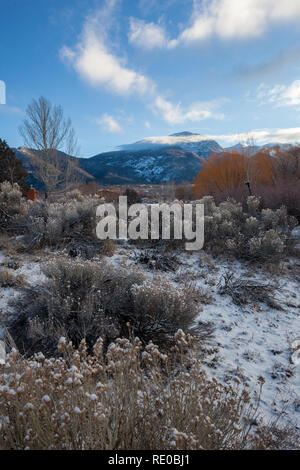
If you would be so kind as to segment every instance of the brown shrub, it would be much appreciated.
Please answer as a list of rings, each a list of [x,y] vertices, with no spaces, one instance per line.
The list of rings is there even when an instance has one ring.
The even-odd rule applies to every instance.
[[[116,250],[116,244],[114,240],[108,239],[103,241],[103,247],[101,253],[105,256],[111,257],[115,254]]]
[[[64,338],[60,338],[58,347],[61,357],[46,359],[42,353],[25,360],[14,350],[8,355],[5,367],[0,373],[0,412],[1,420],[0,449],[27,450],[57,449],[72,450],[144,450],[238,449],[255,448],[251,425],[257,417],[258,403],[252,401],[246,386],[242,386],[239,378],[231,385],[223,385],[207,377],[195,350],[193,350],[194,339],[180,331],[174,336],[175,343],[172,358],[164,354],[151,342],[144,350],[139,339],[118,339],[109,346],[105,360],[103,356],[103,341],[99,338],[94,346],[93,355],[88,355],[85,342],[81,343],[78,351]],[[269,431],[265,440],[258,437],[257,445],[270,449],[277,447]],[[296,447],[296,440],[286,441],[290,447]]]
[[[39,351],[49,355],[55,354],[57,341],[60,336],[66,336],[77,347],[82,339],[85,338],[90,350],[98,337],[102,336],[107,344],[118,336],[128,336],[130,330],[146,344],[150,339],[167,349],[171,346],[173,334],[180,328],[187,332],[194,329],[194,321],[199,312],[199,305],[194,300],[194,294],[191,286],[183,286],[178,290],[171,284],[160,278],[149,281],[137,270],[130,271],[113,267],[104,262],[96,263],[79,260],[72,261],[60,261],[49,264],[44,270],[49,279],[39,288],[27,288],[22,297],[17,300],[15,307],[16,313],[11,319],[9,330],[18,347],[26,355]]]
[[[25,285],[25,281],[23,276],[21,275],[17,275],[6,269],[0,269],[0,286],[5,288],[6,287],[18,287],[23,286]]]

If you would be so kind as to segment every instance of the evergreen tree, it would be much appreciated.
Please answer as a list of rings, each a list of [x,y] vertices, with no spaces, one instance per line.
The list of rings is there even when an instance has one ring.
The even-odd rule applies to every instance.
[[[20,186],[24,185],[28,175],[27,171],[22,168],[22,161],[16,158],[15,153],[7,144],[5,140],[0,139],[0,182],[7,181],[13,184],[17,182]]]

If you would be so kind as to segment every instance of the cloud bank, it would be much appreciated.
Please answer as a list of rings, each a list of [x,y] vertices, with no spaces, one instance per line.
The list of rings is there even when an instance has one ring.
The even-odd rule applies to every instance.
[[[214,139],[230,145],[237,143],[253,140],[255,144],[278,143],[285,144],[300,143],[300,127],[294,127],[296,128],[276,129],[263,129],[253,130],[249,132],[245,133],[232,134],[226,135],[221,135],[209,136]]]
[[[273,26],[300,21],[300,4],[299,0],[203,0],[202,2],[194,1],[194,9],[190,19],[190,25],[183,29],[176,39],[169,39],[165,30],[162,26],[151,23],[146,23],[140,20],[132,19],[129,36],[130,42],[145,49],[164,48],[170,49],[175,47],[180,44],[189,44],[202,41],[214,36],[218,37],[223,40],[238,39],[246,39],[258,37],[268,30]]]
[[[258,89],[257,97],[261,100],[262,104],[269,103],[273,104],[279,107],[300,107],[300,80],[296,80],[289,85],[276,85],[272,87],[268,87],[266,84],[261,84]]]
[[[250,140],[254,142],[254,144],[261,145],[269,143],[273,143],[290,144],[300,142],[300,127],[295,128],[277,129],[257,129],[246,133],[226,134],[196,134],[185,136],[161,136],[149,137],[143,140],[143,142],[148,142],[165,145],[175,145],[181,143],[194,143],[206,140],[215,140],[225,146],[233,145],[239,143],[245,143]]]
[[[161,114],[165,121],[172,125],[181,124],[189,121],[191,122],[195,122],[211,118],[212,119],[224,119],[224,114],[217,111],[217,108],[226,100],[217,100],[210,102],[204,102],[194,103],[186,109],[182,107],[181,102],[175,105],[161,96],[157,96],[153,104],[153,108],[157,113]]]

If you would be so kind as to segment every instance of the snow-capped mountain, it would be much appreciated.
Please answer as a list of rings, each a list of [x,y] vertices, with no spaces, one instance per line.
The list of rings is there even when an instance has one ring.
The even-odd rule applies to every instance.
[[[239,152],[243,151],[251,155],[253,155],[261,149],[261,147],[257,145],[250,145],[242,143],[238,143],[238,144],[228,147],[224,148],[225,151],[232,152]]]
[[[168,136],[147,138],[133,144],[121,146],[118,150],[99,154],[89,158],[78,158],[79,169],[88,181],[91,177],[103,184],[158,184],[172,181],[176,183],[193,180],[201,168],[203,160],[207,158],[211,152],[222,152],[222,147],[216,142],[200,134],[195,134],[188,132],[183,132]],[[36,186],[40,186],[36,169],[35,159],[38,158],[36,151],[22,147],[15,149],[17,157],[23,161],[25,167],[29,170],[31,178],[30,182]],[[59,152],[61,159],[65,154]]]
[[[264,146],[253,146],[245,144],[238,144],[224,149],[214,140],[207,136],[186,131],[166,136],[150,137],[131,144],[123,145],[111,152],[101,153],[89,158],[79,158],[78,163],[80,178],[85,178],[88,182],[92,177],[101,184],[157,184],[171,182],[180,183],[184,181],[192,181],[200,170],[203,162],[212,152],[219,152],[247,149],[253,154]],[[16,154],[23,162],[26,169],[30,172],[31,178],[30,182],[39,187],[36,159],[38,156],[36,151],[22,147],[16,150]],[[263,147],[272,147],[277,144],[267,144]],[[59,152],[61,158],[65,158],[65,154]]]
[[[240,151],[242,150],[247,151],[251,154],[250,155],[254,154],[260,150],[264,148],[268,148],[279,147],[280,149],[287,150],[292,146],[291,144],[271,143],[269,143],[261,145],[254,145],[243,143],[239,143],[230,147],[227,147],[223,150],[228,151]]]
[[[99,181],[110,184],[117,184],[152,183],[157,184],[172,181],[179,183],[183,181],[192,181],[200,170],[203,159],[207,158],[211,152],[220,152],[223,150],[217,142],[199,134],[193,134],[188,131],[168,136],[147,138],[135,143],[127,145],[123,145],[113,152],[105,153],[100,154],[88,159],[81,159],[80,166],[87,172],[92,175]]]
[[[169,147],[171,148],[162,148],[155,150],[123,151],[118,151],[100,154],[88,159],[80,159],[80,165],[87,173],[92,174],[97,181],[106,184],[146,184],[150,183],[155,184],[166,183],[172,181],[179,183],[183,181],[192,181],[200,170],[203,159],[197,153],[179,148]]]
[[[221,146],[215,141],[202,134],[197,134],[185,131],[185,132],[178,133],[167,136],[150,137],[134,143],[120,146],[119,150],[129,151],[152,150],[156,150],[166,148],[178,148],[193,152],[205,158],[213,151],[219,152],[223,150]]]

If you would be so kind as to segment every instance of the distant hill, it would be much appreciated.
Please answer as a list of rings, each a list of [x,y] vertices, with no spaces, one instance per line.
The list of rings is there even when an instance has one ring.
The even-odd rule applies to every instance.
[[[29,175],[27,182],[28,185],[32,184],[36,189],[44,190],[43,183],[39,178],[38,170],[39,166],[38,163],[40,156],[40,152],[36,150],[24,147],[21,147],[13,149],[16,155],[16,158],[22,161],[24,167],[27,171]],[[82,181],[88,181],[94,179],[94,177],[86,172],[79,164],[74,169],[77,180]],[[65,159],[70,158],[76,162],[80,163],[80,159],[73,157],[68,156],[66,153],[58,151],[57,156],[58,160],[61,160],[61,165],[62,167]]]
[[[234,151],[249,150],[250,154],[254,154],[260,150],[264,148],[268,148],[279,147],[282,149],[287,150],[291,147],[291,144],[270,143],[262,145],[249,145],[239,143],[235,145],[224,149],[226,151]]]
[[[222,152],[222,147],[214,141],[208,139],[201,135],[183,132],[170,136],[148,139],[129,145],[124,145],[118,150],[99,154],[89,158],[80,158],[76,159],[81,177],[86,180],[94,179],[100,183],[109,185],[114,184],[145,184],[150,183],[155,184],[166,183],[172,181],[176,183],[193,180],[201,168],[202,162],[213,151]],[[37,165],[38,154],[36,150],[21,147],[15,150],[16,155],[23,163],[30,175],[29,182],[39,189],[42,185],[38,178]],[[66,154],[59,152],[59,158],[67,158]]]
[[[145,184],[149,183],[156,184],[172,181],[179,183],[183,181],[191,181],[197,174],[201,167],[202,159],[198,154],[178,148],[162,148],[157,150],[123,151],[118,151],[100,154],[88,159],[80,159],[80,166],[87,172],[93,175],[96,180],[105,184]]]
[[[157,184],[171,182],[180,183],[184,181],[192,181],[200,170],[203,162],[213,152],[220,152],[247,149],[246,144],[238,144],[224,149],[215,141],[204,135],[185,131],[167,136],[163,136],[146,138],[132,144],[123,145],[114,151],[98,154],[89,158],[78,158],[72,157],[78,164],[78,179],[86,181],[93,179],[102,184]],[[40,189],[42,184],[38,177],[37,166],[38,152],[24,147],[15,149],[16,155],[23,163],[25,168],[29,173],[29,183]],[[263,146],[251,146],[251,154],[263,147],[271,147],[277,144],[267,144]],[[64,159],[68,157],[64,152],[58,152],[59,158]],[[289,146],[281,145],[284,149]]]

